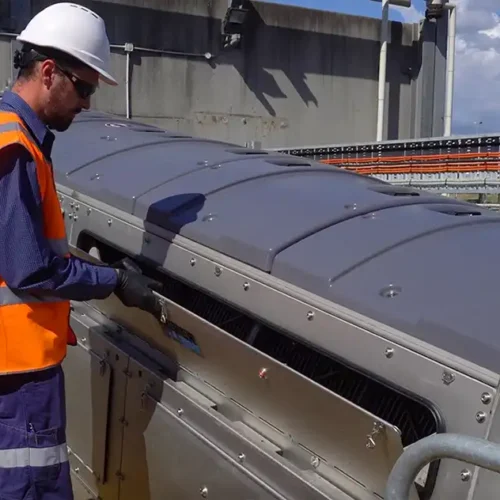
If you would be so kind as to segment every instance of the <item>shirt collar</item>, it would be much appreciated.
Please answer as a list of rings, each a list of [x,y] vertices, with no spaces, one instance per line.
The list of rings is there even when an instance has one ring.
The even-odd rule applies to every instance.
[[[0,100],[0,110],[12,112],[16,113],[22,120],[36,140],[47,159],[50,159],[55,136],[47,127],[28,104],[17,94],[7,89]]]

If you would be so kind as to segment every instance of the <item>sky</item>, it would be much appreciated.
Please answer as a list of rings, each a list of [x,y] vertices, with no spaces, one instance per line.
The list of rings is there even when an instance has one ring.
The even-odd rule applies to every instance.
[[[500,132],[500,0],[453,0],[457,7],[457,29],[454,98],[452,133],[457,134]],[[380,18],[381,12],[381,3],[370,0],[265,0],[271,2]],[[425,9],[425,0],[413,0],[411,8],[390,6],[390,18],[397,21],[418,22],[423,16]]]

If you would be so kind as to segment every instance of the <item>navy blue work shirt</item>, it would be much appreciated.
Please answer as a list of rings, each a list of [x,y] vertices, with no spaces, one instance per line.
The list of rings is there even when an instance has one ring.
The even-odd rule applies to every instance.
[[[116,287],[117,277],[115,270],[108,267],[97,266],[74,257],[66,258],[57,255],[51,248],[44,235],[40,192],[34,160],[28,152],[20,155],[12,155],[8,151],[0,150],[0,275],[10,289],[33,292],[42,291],[65,299],[81,301],[108,297]],[[19,116],[38,143],[44,155],[50,162],[53,143],[55,137],[26,102],[14,92],[6,91],[0,101],[0,111],[14,112]]]

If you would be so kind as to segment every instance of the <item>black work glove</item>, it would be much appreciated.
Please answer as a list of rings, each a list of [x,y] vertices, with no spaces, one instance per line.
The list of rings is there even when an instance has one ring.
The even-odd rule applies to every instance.
[[[130,307],[136,307],[152,314],[160,319],[162,310],[160,300],[153,294],[152,290],[160,292],[162,288],[162,284],[143,275],[137,270],[138,268],[129,261],[125,259],[118,264],[126,269],[115,268],[118,275],[118,282],[114,292],[124,305]]]

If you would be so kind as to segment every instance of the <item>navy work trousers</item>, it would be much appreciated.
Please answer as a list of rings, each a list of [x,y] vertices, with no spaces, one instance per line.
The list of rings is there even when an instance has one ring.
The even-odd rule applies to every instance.
[[[73,500],[66,442],[66,419],[64,381],[64,375],[61,365],[53,368],[34,373],[8,375],[0,376],[0,500]]]

